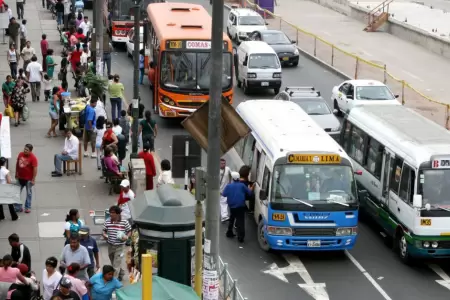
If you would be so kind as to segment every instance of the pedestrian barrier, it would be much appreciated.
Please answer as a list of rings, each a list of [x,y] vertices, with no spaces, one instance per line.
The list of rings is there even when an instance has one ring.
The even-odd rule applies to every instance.
[[[260,13],[272,29],[277,29],[283,31],[291,40],[295,41],[298,47],[303,51],[310,55],[315,57],[338,70],[350,79],[371,79],[378,80],[385,83],[392,90],[394,94],[399,95],[398,99],[403,105],[412,109],[429,119],[445,127],[446,129],[450,129],[450,105],[432,99],[416,89],[404,80],[399,79],[388,71],[387,66],[374,63],[342,49],[314,34],[302,29],[295,25],[285,20],[280,16],[269,11],[248,0],[243,0],[243,6],[254,10]]]
[[[220,300],[247,300],[247,298],[244,298],[241,293],[237,286],[237,279],[233,279],[228,271],[228,264],[223,262],[219,256],[219,284]]]

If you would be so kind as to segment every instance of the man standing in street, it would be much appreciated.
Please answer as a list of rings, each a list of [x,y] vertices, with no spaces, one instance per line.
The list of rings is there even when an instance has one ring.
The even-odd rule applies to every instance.
[[[22,19],[23,19],[24,15],[24,0],[16,0],[16,6],[18,18],[19,20]]]
[[[96,134],[94,131],[96,123],[96,117],[95,108],[97,104],[97,99],[92,98],[90,101],[90,105],[87,105],[85,109],[85,120],[83,137],[84,149],[84,156],[87,157],[89,156],[88,148],[88,144],[90,141],[92,151],[91,158],[96,158],[95,146],[96,144]]]
[[[18,24],[16,20],[13,16],[10,20],[9,27],[8,25],[9,39],[9,45],[14,44],[16,48],[20,47],[19,41],[20,31],[20,27],[21,27],[19,23]]]
[[[29,248],[27,246],[20,242],[19,236],[15,233],[12,233],[8,238],[9,243],[11,247],[11,255],[13,259],[13,263],[14,262],[18,264],[23,264],[27,265],[28,269],[31,270],[31,256]]]
[[[107,50],[105,46],[105,48],[103,54],[103,74],[105,71],[105,65],[107,68],[107,76],[110,76],[111,74],[111,53],[113,52],[113,48],[110,42],[108,45]]]
[[[76,263],[80,265],[80,270],[77,275],[77,278],[85,281],[89,280],[87,273],[87,269],[91,264],[88,250],[80,244],[80,238],[78,234],[70,234],[70,243],[64,246],[61,257],[60,266],[65,269],[72,263]]]
[[[226,160],[222,158],[220,160],[220,190],[221,196],[220,200],[221,216],[221,222],[225,222],[229,220],[229,214],[228,209],[227,198],[222,195],[223,192],[225,188],[231,181],[231,172],[230,168],[226,165]]]
[[[103,237],[107,240],[108,246],[108,254],[111,264],[115,271],[114,276],[121,281],[124,275],[124,270],[121,268],[124,254],[124,250],[125,244],[128,239],[131,235],[131,227],[128,221],[121,217],[121,210],[119,206],[113,206],[109,208],[110,217],[105,222],[103,228]]]
[[[25,47],[27,39],[27,27],[26,29],[27,20],[22,20],[22,24],[20,26],[20,53],[24,47]]]
[[[84,16],[84,20],[80,23],[79,28],[81,28],[83,31],[83,36],[84,34],[87,38],[90,30],[91,24],[87,16]]]
[[[42,39],[40,43],[41,51],[43,58],[43,71],[45,72],[47,71],[47,67],[46,62],[47,52],[49,48],[49,45],[47,40],[45,39],[47,38],[46,34],[42,34]]]
[[[79,151],[79,141],[77,137],[73,135],[71,129],[65,129],[65,133],[66,137],[63,151],[59,154],[55,154],[54,161],[55,171],[52,172],[52,177],[61,177],[62,175],[61,167],[63,161],[73,160],[77,160],[79,156],[78,149]]]
[[[36,55],[35,49],[32,46],[31,48],[31,43],[30,41],[26,41],[26,45],[21,51],[21,56],[23,59],[24,60],[23,67],[24,70],[27,71],[27,67],[30,62],[31,62],[31,58]],[[42,64],[41,67],[42,69]]]
[[[89,267],[87,269],[87,273],[90,279],[93,276],[100,267],[99,255],[99,251],[97,243],[95,239],[90,236],[90,231],[89,227],[84,226],[86,227],[81,227],[79,231],[80,239],[80,244],[85,247],[88,251],[91,263]]]
[[[15,178],[19,181],[20,187],[21,193],[24,187],[26,188],[25,213],[30,213],[32,198],[32,188],[35,184],[35,180],[37,173],[38,165],[38,161],[35,155],[32,153],[33,147],[31,144],[26,144],[23,151],[18,154],[16,165],[16,171]],[[21,212],[23,211],[22,203],[21,204],[16,205],[16,211]]]
[[[64,7],[64,14],[63,18],[64,24],[64,29],[67,30],[69,29],[69,16],[71,13],[71,7],[72,1],[70,0],[65,0],[63,1]]]
[[[37,61],[37,58],[34,54],[31,58],[31,62],[27,65],[26,71],[27,77],[30,84],[31,88],[32,101],[35,102],[40,100],[41,87],[42,75],[43,69],[41,64]]]

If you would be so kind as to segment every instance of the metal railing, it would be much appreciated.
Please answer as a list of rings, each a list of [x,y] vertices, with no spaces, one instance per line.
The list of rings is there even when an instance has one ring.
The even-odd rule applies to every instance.
[[[297,45],[301,50],[333,67],[345,75],[349,79],[371,79],[383,82],[390,87],[394,94],[399,95],[399,100],[403,105],[412,109],[429,119],[450,130],[450,104],[437,101],[419,91],[404,80],[400,79],[389,72],[387,66],[374,63],[346,51],[314,34],[302,29],[279,16],[259,6],[248,0],[241,0],[244,7],[250,8],[260,13],[265,19],[271,29],[275,29],[283,31],[291,40],[295,41]]]
[[[219,278],[220,286],[219,290],[220,292],[220,300],[247,300],[247,298],[243,297],[240,291],[237,286],[238,280],[232,278],[228,270],[228,264],[223,262],[219,256]]]

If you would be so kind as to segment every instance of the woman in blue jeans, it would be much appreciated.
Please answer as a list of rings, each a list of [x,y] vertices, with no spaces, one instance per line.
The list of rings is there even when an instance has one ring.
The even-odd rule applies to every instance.
[[[110,98],[111,104],[111,110],[112,120],[114,120],[119,117],[122,107],[122,100],[124,92],[124,88],[123,84],[119,82],[120,78],[119,75],[115,74],[113,78],[113,82],[109,85],[108,90]]]

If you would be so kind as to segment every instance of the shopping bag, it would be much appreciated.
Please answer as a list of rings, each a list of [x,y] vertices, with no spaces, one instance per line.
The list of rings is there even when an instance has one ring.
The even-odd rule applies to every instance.
[[[5,108],[4,115],[5,115],[11,118],[14,118],[14,111],[11,105],[9,105]]]
[[[22,112],[22,117],[23,121],[24,121],[28,120],[30,112],[28,106],[26,105],[24,105]]]

